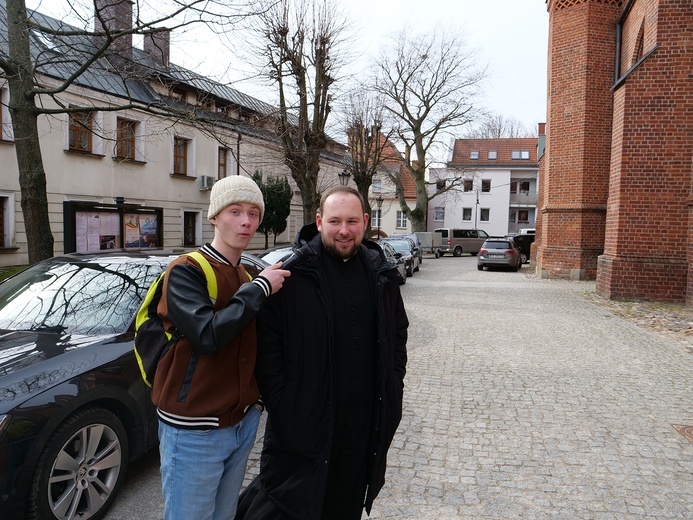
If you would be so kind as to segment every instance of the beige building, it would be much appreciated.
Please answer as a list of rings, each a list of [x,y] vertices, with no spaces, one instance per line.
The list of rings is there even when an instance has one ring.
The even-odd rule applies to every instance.
[[[275,133],[275,107],[168,62],[168,33],[163,33],[154,41],[145,39],[143,50],[126,44],[114,60],[101,59],[69,89],[56,97],[64,107],[118,107],[132,99],[136,107],[125,110],[102,110],[39,116],[39,128],[42,158],[46,174],[49,211],[55,253],[109,249],[174,248],[192,248],[212,239],[213,229],[205,216],[212,183],[227,175],[250,175],[259,170],[264,176],[287,177],[294,191],[291,215],[280,241],[290,241],[302,223],[301,197],[285,163],[281,145]],[[8,86],[0,77],[0,115],[2,126],[0,137],[0,266],[21,265],[28,263],[27,244],[12,126],[7,105],[9,98]],[[323,154],[318,189],[338,183],[338,173],[344,169],[343,147],[335,142],[332,149]],[[147,74],[129,81],[127,94],[117,70],[119,58],[147,69]],[[65,50],[47,34],[32,35],[32,43],[40,52],[57,54]],[[39,76],[44,86],[58,85],[62,79],[61,70],[56,67]],[[132,21],[132,3],[116,4],[116,17]],[[145,105],[161,107],[160,115],[172,108],[190,117],[155,115],[142,109]],[[47,27],[56,27],[57,21],[35,12],[31,14]],[[39,101],[48,108],[58,108],[55,99],[46,96]],[[264,248],[264,236],[257,234],[250,248]]]

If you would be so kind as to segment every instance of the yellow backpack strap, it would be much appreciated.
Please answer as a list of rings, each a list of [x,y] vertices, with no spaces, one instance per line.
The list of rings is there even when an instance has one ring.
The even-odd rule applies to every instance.
[[[211,265],[204,255],[203,255],[198,251],[187,253],[185,255],[189,256],[196,261],[204,273],[207,283],[208,294],[213,303],[216,303],[218,292],[218,288],[216,276]]]

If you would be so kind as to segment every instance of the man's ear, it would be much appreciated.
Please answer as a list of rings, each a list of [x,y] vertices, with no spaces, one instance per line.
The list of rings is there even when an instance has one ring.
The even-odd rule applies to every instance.
[[[316,215],[316,224],[319,232],[321,231],[322,223],[321,215],[319,213],[317,214]]]

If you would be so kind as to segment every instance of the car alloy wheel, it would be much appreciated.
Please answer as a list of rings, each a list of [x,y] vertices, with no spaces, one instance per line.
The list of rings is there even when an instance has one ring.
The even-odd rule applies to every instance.
[[[38,462],[33,481],[29,501],[29,518],[44,519],[50,518],[65,519],[98,519],[104,517],[124,479],[128,461],[128,439],[122,423],[112,412],[98,407],[91,407],[80,411],[67,419],[50,438]]]

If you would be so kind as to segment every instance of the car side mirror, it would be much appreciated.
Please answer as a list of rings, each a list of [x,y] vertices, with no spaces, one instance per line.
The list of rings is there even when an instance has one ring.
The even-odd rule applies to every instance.
[[[396,252],[394,256],[398,259],[402,258],[403,254],[404,253],[398,252]]]

